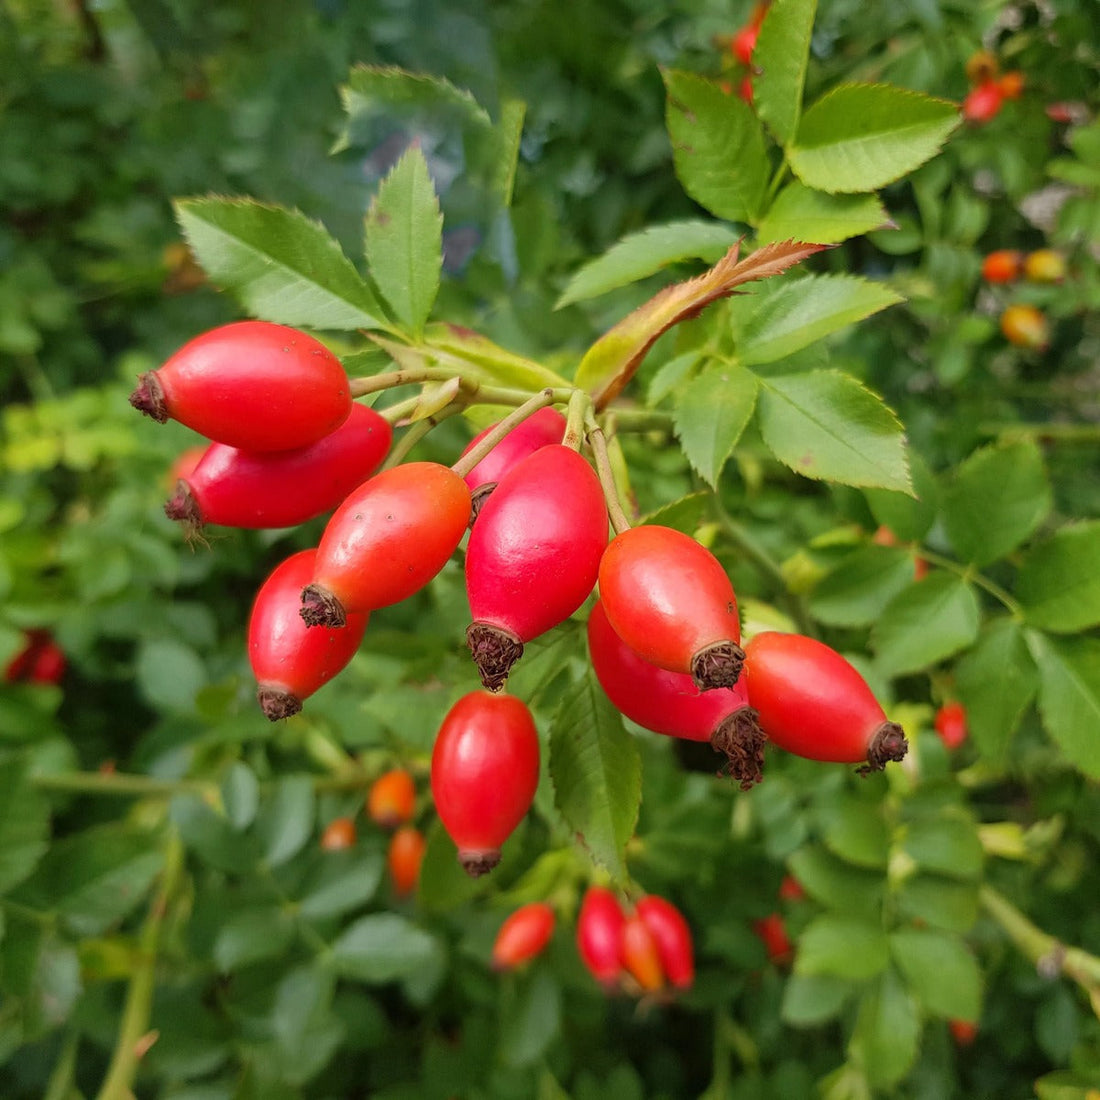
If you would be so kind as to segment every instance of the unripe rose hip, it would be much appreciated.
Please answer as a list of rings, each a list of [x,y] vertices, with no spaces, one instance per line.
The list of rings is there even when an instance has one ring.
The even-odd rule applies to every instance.
[[[322,834],[320,845],[321,849],[326,852],[343,850],[352,847],[356,841],[356,828],[353,820],[348,817],[340,817],[334,819],[327,824]]]
[[[318,340],[296,329],[263,321],[243,321],[215,328],[186,343],[158,369],[142,375],[129,401],[136,408],[160,422],[173,418],[212,440],[249,451],[276,451],[308,446],[337,428],[347,418],[352,404],[348,379],[338,358]]]
[[[400,827],[392,834],[387,850],[387,868],[394,891],[399,897],[405,897],[411,894],[417,887],[426,844],[423,834],[414,825],[408,824]]]
[[[372,783],[368,793],[366,805],[368,815],[372,821],[384,828],[393,828],[411,820],[415,811],[416,790],[412,775],[405,768],[394,768],[382,774]]]
[[[626,917],[622,928],[620,944],[620,960],[623,967],[635,980],[644,992],[654,992],[664,985],[664,976],[657,941],[641,916],[636,913]]]
[[[305,522],[335,508],[355,488],[371,475],[388,452],[393,435],[389,423],[371,408],[356,404],[343,424],[314,444],[293,450],[272,452],[250,452],[218,443],[211,444],[193,471],[177,483],[176,493],[164,506],[170,519],[183,521],[192,532],[208,524],[252,529],[289,527]]]
[[[843,656],[820,641],[802,635],[769,631],[757,634],[747,643],[744,674],[750,704],[757,711],[759,723],[770,741],[789,752],[813,760],[852,763],[867,761],[860,773],[881,770],[887,762],[901,760],[909,747],[900,726],[889,721],[864,678]]]
[[[606,616],[602,601],[597,601],[590,614],[587,629],[591,665],[607,697],[621,713],[645,728],[657,733],[697,741],[705,741],[727,756],[729,772],[745,790],[762,779],[763,749],[766,740],[748,703],[746,689],[740,680],[733,687],[701,691],[688,674],[665,670],[644,660],[616,634]]]
[[[538,956],[546,947],[550,940],[555,926],[555,911],[545,902],[533,902],[522,906],[510,914],[502,924],[495,939],[492,951],[492,965],[495,970],[511,970]]]
[[[442,569],[466,532],[470,511],[470,491],[461,477],[448,467],[433,462],[411,462],[381,472],[354,490],[331,517],[319,543],[314,577],[302,594],[302,619],[309,625],[339,626],[348,612],[372,610],[399,602],[422,588]]]
[[[458,849],[458,859],[469,875],[476,877],[493,869],[501,858],[500,848],[529,810],[539,779],[539,741],[533,718],[524,703],[513,696],[476,691],[459,698],[443,720],[433,748],[431,767],[431,788],[438,816]]]
[[[600,562],[599,593],[608,619],[616,633],[642,658],[667,670],[689,673],[702,690],[733,686],[740,672],[744,654],[739,645],[740,624],[736,597],[731,582],[718,560],[696,540],[674,529],[654,524],[625,529],[610,542]]]
[[[474,621],[467,631],[467,640],[486,689],[499,690],[525,644],[565,620],[582,605],[594,586],[608,535],[608,514],[600,481],[590,465],[575,451],[558,443],[540,448],[510,470],[487,500],[470,536],[465,562],[466,588]]]
[[[678,989],[688,989],[694,982],[694,958],[692,937],[689,925],[680,910],[667,900],[657,895],[647,895],[636,903],[636,912],[649,931],[656,946],[662,971],[669,984]]]
[[[250,663],[258,684],[257,698],[266,716],[273,721],[292,716],[301,710],[303,701],[346,666],[359,646],[366,629],[368,618],[367,614],[351,614],[344,629],[309,629],[300,618],[300,592],[313,573],[316,550],[303,550],[283,561],[263,583],[254,601],[248,628],[248,649]]]

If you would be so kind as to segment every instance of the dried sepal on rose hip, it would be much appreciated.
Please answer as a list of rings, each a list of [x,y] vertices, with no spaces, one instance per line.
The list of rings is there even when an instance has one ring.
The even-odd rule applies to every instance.
[[[264,581],[254,600],[248,627],[248,656],[257,684],[257,699],[266,716],[273,721],[289,717],[299,712],[304,701],[346,666],[358,648],[367,627],[367,613],[351,613],[342,629],[309,630],[300,617],[300,593],[315,569],[316,550],[303,550],[283,561]]]
[[[643,525],[622,531],[609,543],[600,562],[599,589],[606,615],[616,633],[637,653],[651,663],[668,670],[690,674],[700,690],[732,687],[740,674],[744,653],[740,646],[740,621],[733,585],[719,561],[695,539],[672,528],[656,525]]]
[[[556,921],[554,910],[546,902],[533,902],[521,906],[510,914],[502,924],[495,938],[491,956],[493,969],[498,971],[513,970],[532,960],[543,952],[549,943],[553,933]]]
[[[498,691],[528,642],[561,623],[581,607],[593,589],[608,536],[608,513],[600,481],[587,461],[568,446],[553,444],[539,448],[508,471],[485,503],[470,535],[465,562],[466,589],[473,619],[465,635],[485,688]]]
[[[613,705],[626,717],[653,732],[695,741],[704,741],[726,756],[728,773],[746,790],[763,778],[763,755],[766,738],[757,722],[742,680],[730,688],[701,691],[688,674],[668,671],[650,663],[633,651],[614,631],[606,615],[602,600],[596,602],[589,617],[587,628],[590,661],[598,681]]]
[[[797,634],[767,631],[754,635],[745,646],[744,676],[750,705],[757,711],[759,724],[770,741],[784,750],[811,760],[851,763],[865,762],[860,774],[881,770],[888,762],[903,760],[909,745],[900,726],[890,721],[863,677],[842,655],[818,640]]]
[[[173,418],[214,441],[251,451],[279,451],[311,445],[336,429],[348,417],[352,404],[348,379],[338,357],[316,339],[291,327],[260,321],[242,321],[212,329],[184,345],[159,368],[142,375],[130,398],[131,405],[161,423]]]
[[[493,869],[501,859],[501,847],[529,811],[538,784],[540,748],[535,723],[525,703],[513,696],[477,691],[461,697],[445,716],[433,746],[431,765],[431,788],[436,810],[446,831],[457,846],[459,863],[475,878]]]
[[[177,480],[174,494],[165,505],[167,517],[184,523],[189,533],[198,534],[205,524],[251,529],[278,528],[298,525],[331,510],[374,472],[389,450],[393,432],[388,422],[371,408],[356,404],[343,424],[317,442],[303,448],[273,452],[247,451],[219,443],[211,444],[191,471]]]

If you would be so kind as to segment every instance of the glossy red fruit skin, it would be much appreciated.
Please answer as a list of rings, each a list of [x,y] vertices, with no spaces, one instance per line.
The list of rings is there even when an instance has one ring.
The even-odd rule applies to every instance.
[[[492,949],[492,967],[499,971],[514,969],[541,954],[551,939],[556,921],[554,910],[545,902],[533,902],[520,907],[509,915],[500,927]]]
[[[973,87],[963,101],[962,108],[963,117],[972,124],[979,125],[986,123],[998,114],[1003,104],[1004,96],[996,81],[989,81]]]
[[[664,977],[657,941],[638,913],[626,917],[622,929],[620,943],[620,961],[623,969],[632,976],[644,992],[654,992],[664,986]]]
[[[135,407],[160,422],[173,418],[212,440],[249,451],[276,451],[308,446],[337,428],[348,416],[352,403],[347,376],[338,358],[318,340],[293,328],[262,321],[243,321],[215,328],[186,343],[157,370],[142,375],[130,401]]]
[[[273,721],[291,716],[301,710],[302,702],[345,667],[352,658],[364,635],[368,619],[367,614],[351,614],[344,629],[309,629],[299,615],[301,590],[313,573],[316,550],[303,550],[284,560],[263,583],[254,601],[248,628],[248,650],[250,663],[258,685],[257,698],[267,717]]]
[[[486,688],[498,691],[525,644],[566,620],[584,603],[595,585],[601,558],[608,541],[608,515],[602,487],[590,464],[575,451],[558,443],[542,447],[510,469],[484,504],[469,539],[465,563],[466,588],[473,621],[466,634]]]
[[[616,986],[620,971],[620,949],[623,928],[626,918],[614,893],[608,888],[593,886],[587,889],[577,918],[576,937],[578,952],[583,963],[596,980],[609,992]]]
[[[863,771],[880,770],[888,760],[900,760],[908,747],[900,727],[887,721],[884,711],[862,676],[843,656],[825,644],[803,635],[768,631],[757,634],[746,644],[744,674],[750,704],[757,711],[759,724],[771,742],[792,753],[813,760],[852,763],[868,761]]]
[[[411,820],[415,812],[416,789],[412,775],[403,768],[394,768],[380,775],[372,784],[368,792],[366,807],[369,818],[383,828],[393,828]]]
[[[393,439],[390,424],[371,408],[356,404],[344,423],[313,445],[289,451],[251,452],[217,443],[211,444],[192,473],[178,482],[175,495],[165,504],[166,515],[196,528],[206,523],[247,529],[280,528],[303,523],[335,508],[355,488],[366,480],[383,460]]]
[[[642,525],[619,533],[609,544],[599,564],[599,588],[606,615],[616,633],[642,658],[669,671],[690,673],[700,688],[730,687],[736,682],[743,653],[738,645],[741,627],[733,585],[718,560],[696,540],[674,529],[656,525]],[[717,646],[720,657],[716,668],[713,654]]]
[[[420,870],[427,843],[422,833],[413,825],[408,824],[400,827],[392,834],[387,850],[387,868],[394,891],[399,897],[406,897],[414,891],[419,881]]]
[[[476,691],[459,698],[444,718],[434,744],[431,765],[431,788],[438,816],[458,849],[458,858],[467,872],[475,877],[490,871],[500,861],[500,848],[529,810],[538,784],[540,747],[536,727],[527,706],[516,697]]]
[[[690,927],[680,910],[670,902],[658,895],[649,895],[637,901],[636,912],[651,934],[656,945],[662,971],[669,984],[678,989],[688,989],[693,984],[695,971],[694,966],[693,940]]]
[[[968,727],[966,710],[963,704],[953,700],[941,706],[936,713],[934,720],[934,727],[945,747],[951,752],[957,749],[968,739]]]
[[[470,517],[470,493],[463,479],[448,467],[432,462],[415,462],[399,465],[376,475],[352,491],[330,519],[319,542],[315,573],[303,596],[302,618],[310,625],[337,625],[347,612],[368,611],[394,604],[414,594],[439,572],[461,541]]]
[[[731,50],[734,55],[742,64],[750,65],[760,29],[759,24],[750,23],[736,32],[731,42]]]
[[[483,492],[492,488],[518,463],[542,447],[560,443],[566,430],[566,418],[557,410],[550,406],[538,410],[505,436],[464,478],[472,493],[484,487]],[[461,453],[466,454],[497,425],[493,424],[478,433]]]
[[[24,631],[24,647],[11,658],[4,670],[3,678],[7,683],[22,682],[56,685],[62,680],[67,667],[67,658],[48,630],[39,628]]]
[[[1016,250],[1005,249],[992,252],[985,256],[982,263],[982,276],[984,280],[991,283],[1002,284],[1012,282],[1020,276],[1024,257],[1022,253]]]
[[[756,722],[741,680],[732,687],[700,691],[690,675],[659,668],[640,657],[614,632],[600,599],[592,608],[587,627],[590,663],[603,690],[613,705],[626,717],[652,732],[688,740],[709,742],[716,751],[727,753],[730,773],[747,789],[762,779],[764,738]]]

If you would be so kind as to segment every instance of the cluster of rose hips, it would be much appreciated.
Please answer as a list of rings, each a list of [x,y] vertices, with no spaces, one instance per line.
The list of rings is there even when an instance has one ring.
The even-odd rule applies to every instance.
[[[997,285],[1009,285],[1022,279],[1032,283],[1045,284],[1060,284],[1066,276],[1067,267],[1064,255],[1055,249],[1043,248],[1028,252],[1009,249],[998,250],[985,255],[982,265],[982,277],[986,282]],[[1013,345],[1032,350],[1044,350],[1050,343],[1050,324],[1045,314],[1033,304],[1017,302],[1007,305],[1001,314],[999,323],[1003,335]]]
[[[416,800],[415,782],[410,772],[398,766],[383,773],[370,785],[365,804],[366,816],[381,829],[392,830],[387,849],[387,868],[394,893],[399,897],[406,897],[414,891],[419,880],[420,868],[426,844],[424,836],[414,823]],[[337,851],[353,847],[357,840],[357,827],[353,816],[340,816],[329,821],[322,832],[320,846],[325,851]]]
[[[194,528],[206,522],[245,527],[282,527],[334,509],[316,547],[293,554],[274,569],[256,594],[248,629],[248,651],[262,710],[272,721],[298,713],[305,699],[345,667],[360,644],[372,612],[413,596],[439,573],[469,530],[465,559],[466,588],[473,619],[465,636],[486,690],[467,693],[448,711],[434,742],[430,784],[437,812],[469,874],[484,874],[499,862],[501,846],[530,809],[539,777],[539,738],[528,707],[502,689],[525,644],[568,619],[600,588],[587,626],[592,665],[607,696],[628,718],[657,733],[711,742],[744,790],[760,779],[764,741],[815,760],[862,763],[867,773],[903,756],[908,744],[855,668],[840,654],[813,638],[778,632],[759,632],[742,649],[737,597],[723,565],[695,539],[673,528],[649,524],[631,527],[608,484],[578,450],[586,435],[600,464],[602,433],[583,401],[570,401],[570,420],[549,407],[553,392],[538,394],[470,444],[452,467],[429,461],[396,462],[376,473],[393,435],[386,417],[353,402],[353,384],[332,352],[304,332],[265,322],[241,322],[210,331],[185,345],[158,370],[143,375],[130,401],[158,419],[176,418],[212,440],[191,475],[181,480],[165,510]]]
[[[9,683],[26,683],[55,685],[60,683],[67,666],[66,656],[49,631],[40,628],[24,631],[24,646],[12,657],[4,668],[3,679]]]
[[[971,87],[962,104],[963,117],[973,125],[982,125],[993,119],[1000,111],[1005,101],[1019,99],[1026,85],[1025,75],[1017,69],[1001,73],[998,59],[986,50],[975,52],[967,61],[966,72]]]

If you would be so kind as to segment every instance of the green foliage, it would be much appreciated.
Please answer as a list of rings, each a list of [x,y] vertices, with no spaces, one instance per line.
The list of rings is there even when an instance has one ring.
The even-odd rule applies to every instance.
[[[750,18],[750,5],[443,5],[282,3],[270,11],[173,5],[7,5],[0,16],[2,203],[11,216],[0,235],[0,658],[7,667],[34,631],[49,631],[68,660],[60,681],[0,683],[0,1079],[10,1100],[396,1097],[940,1097],[1087,1099],[1100,1088],[1100,963],[1095,954],[1100,751],[1100,466],[1094,395],[1099,284],[1097,22],[1087,3],[1013,9],[772,0],[748,72],[715,44]],[[170,463],[195,435],[136,417],[127,389],[188,337],[242,313],[318,331],[360,383],[405,370],[395,398],[413,456],[451,463],[474,430],[545,386],[588,406],[609,439],[609,464],[632,518],[669,524],[707,543],[734,578],[747,630],[780,627],[817,635],[852,659],[911,742],[908,759],[871,778],[768,750],[763,785],[741,793],[709,747],[648,734],[610,707],[590,670],[577,620],[529,644],[508,686],[532,708],[544,748],[539,795],[491,876],[468,879],[427,795],[431,740],[448,705],[477,681],[460,641],[469,615],[456,564],[406,603],[374,612],[361,651],[295,718],[272,726],[256,708],[244,637],[258,582],[293,550],[316,545],[324,520],[283,531],[207,530],[209,545],[188,546],[161,510]],[[651,891],[676,901],[693,930],[698,978],[680,997],[605,996],[579,964],[572,936],[583,887],[610,880],[629,899]],[[386,869],[387,835],[362,812],[368,783],[394,764],[413,771],[426,850],[416,893],[399,896]],[[528,900],[550,900],[559,923],[547,953],[516,974],[490,973],[490,946],[505,913]],[[958,126],[967,57],[981,45],[1027,81],[989,124]],[[1062,283],[983,283],[980,259],[995,248],[1059,248],[1068,267]],[[998,314],[1015,300],[1041,307],[1053,325],[1047,352],[1016,349],[999,335]],[[937,707],[964,703],[969,739],[950,750],[933,731]],[[765,916],[781,918],[793,957],[769,955],[755,929]],[[347,815],[360,834],[348,850],[322,851],[324,825]],[[947,1022],[977,1023],[974,1045],[955,1046]],[[731,90],[751,74],[752,106]]]

